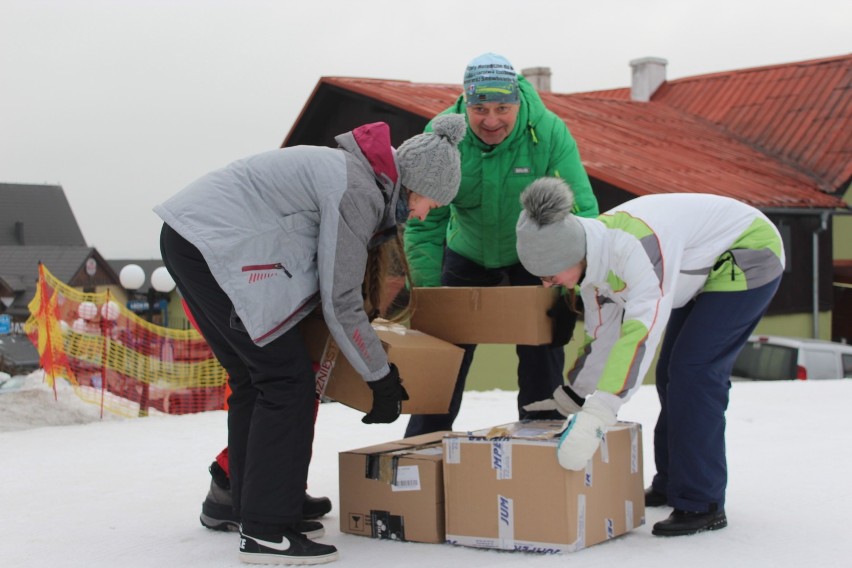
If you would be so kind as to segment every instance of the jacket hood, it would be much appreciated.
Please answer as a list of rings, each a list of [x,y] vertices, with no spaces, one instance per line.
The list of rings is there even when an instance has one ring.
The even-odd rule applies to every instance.
[[[352,152],[356,150],[366,159],[376,176],[385,185],[388,180],[392,186],[396,184],[399,176],[394,157],[393,149],[391,145],[390,128],[385,122],[377,122],[360,126],[349,132],[339,135],[334,140],[345,150]]]
[[[359,126],[351,131],[336,136],[335,140],[341,149],[354,155],[364,161],[374,174],[379,188],[383,194],[386,205],[382,223],[376,234],[378,235],[396,225],[395,214],[396,205],[399,195],[399,175],[394,150],[391,144],[390,128],[385,122],[377,122]]]

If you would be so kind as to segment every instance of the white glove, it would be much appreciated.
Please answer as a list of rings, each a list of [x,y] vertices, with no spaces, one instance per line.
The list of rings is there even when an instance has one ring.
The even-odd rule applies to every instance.
[[[552,398],[531,403],[522,407],[527,411],[549,411],[556,410],[566,417],[579,412],[582,408],[582,399],[571,391],[575,398],[568,394],[570,387],[566,386],[556,387]],[[577,400],[581,401],[579,404]]]
[[[566,469],[576,471],[584,469],[587,463],[594,455],[599,446],[607,427],[616,423],[616,415],[610,408],[594,397],[589,397],[580,411],[566,422],[566,427],[559,441],[557,448],[557,457],[560,465]]]

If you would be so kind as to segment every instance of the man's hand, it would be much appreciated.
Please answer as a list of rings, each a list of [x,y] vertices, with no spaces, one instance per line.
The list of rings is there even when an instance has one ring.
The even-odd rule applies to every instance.
[[[556,410],[561,414],[566,417],[580,412],[583,406],[584,400],[578,395],[568,386],[556,387],[552,398],[531,403],[523,406],[523,409],[530,412],[537,411],[549,411]]]
[[[586,400],[581,411],[568,420],[566,428],[561,437],[557,449],[557,457],[560,465],[566,469],[576,471],[584,469],[587,463],[594,455],[604,435],[606,428],[616,423],[616,415],[611,409],[593,396]]]
[[[552,320],[552,340],[550,345],[553,347],[561,347],[566,345],[572,338],[577,319],[577,315],[569,305],[566,296],[559,296],[553,306],[546,313]]]
[[[398,418],[401,412],[401,402],[410,398],[401,383],[397,367],[391,363],[389,373],[379,380],[367,383],[373,394],[373,403],[370,412],[361,419],[364,424],[384,423],[392,423]]]

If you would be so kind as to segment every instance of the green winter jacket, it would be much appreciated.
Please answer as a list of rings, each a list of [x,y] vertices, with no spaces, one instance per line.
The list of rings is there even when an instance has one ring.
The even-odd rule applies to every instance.
[[[432,210],[423,222],[414,219],[407,221],[404,236],[406,257],[410,266],[414,286],[439,286],[444,246],[486,268],[497,268],[518,264],[515,227],[522,208],[519,199],[520,193],[534,180],[543,176],[561,176],[575,193],[575,214],[585,217],[598,216],[598,205],[582,163],[576,143],[562,119],[547,109],[532,85],[519,75],[521,102],[515,127],[507,139],[495,146],[486,145],[469,128],[459,147],[462,169],[461,183],[457,196],[450,205]],[[452,107],[442,112],[466,115],[464,97],[460,96]],[[431,121],[424,130],[431,131]]]

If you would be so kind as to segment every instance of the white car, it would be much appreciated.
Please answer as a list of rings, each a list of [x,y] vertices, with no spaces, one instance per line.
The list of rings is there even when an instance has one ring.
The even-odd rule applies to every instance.
[[[735,362],[732,380],[811,380],[852,378],[852,345],[813,339],[763,335],[751,336]]]

